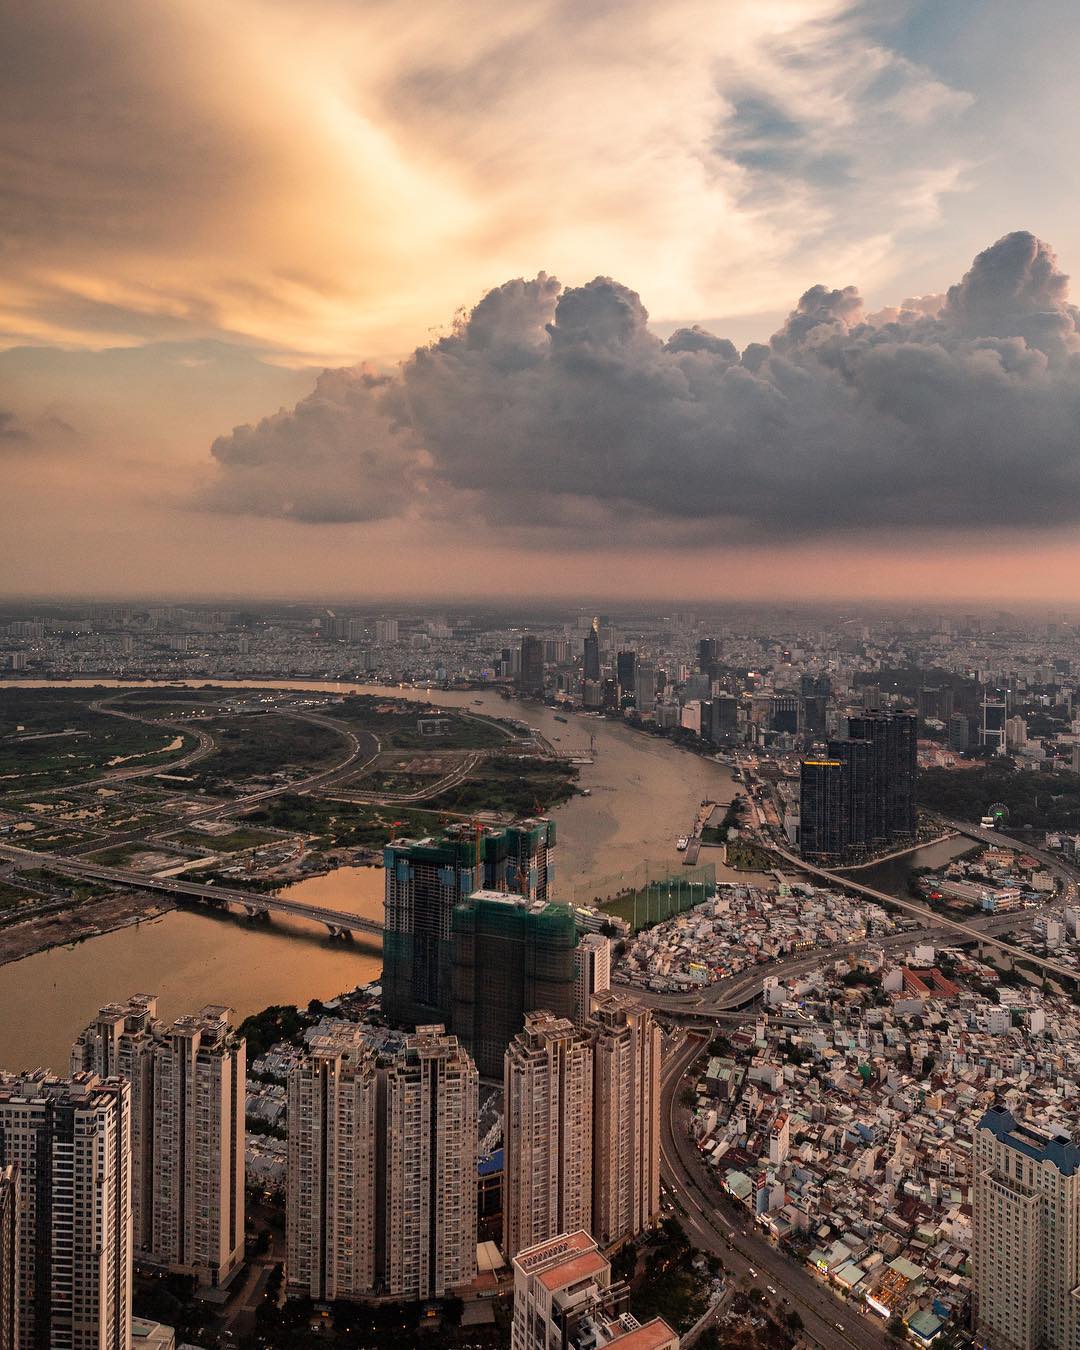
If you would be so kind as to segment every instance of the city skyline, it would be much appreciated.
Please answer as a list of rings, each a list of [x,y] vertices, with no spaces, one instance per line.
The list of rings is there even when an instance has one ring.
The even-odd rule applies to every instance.
[[[419,19],[397,0],[369,9],[232,0],[217,8],[172,4],[135,19],[117,2],[50,24],[28,3],[7,7],[0,39],[21,57],[0,125],[0,150],[21,181],[0,209],[9,249],[0,265],[0,446],[6,478],[3,594],[129,596],[151,583],[158,594],[301,596],[335,587],[384,598],[549,595],[802,597],[1057,599],[1077,579],[1075,449],[1077,323],[1066,280],[1080,258],[1065,76],[1080,17],[1056,2],[1032,20],[999,1],[947,9],[917,0],[891,9],[844,0],[754,6],[742,0],[589,9],[525,0],[507,8],[476,0],[469,25],[438,3]],[[70,89],[82,112],[75,128],[58,88]],[[268,84],[279,91],[274,111],[255,92]]]

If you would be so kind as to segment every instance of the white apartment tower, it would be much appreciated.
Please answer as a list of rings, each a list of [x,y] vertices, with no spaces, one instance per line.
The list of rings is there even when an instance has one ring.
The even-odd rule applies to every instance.
[[[16,1280],[17,1338],[22,1347],[48,1346],[52,1350],[129,1350],[131,1339],[131,1210],[129,1158],[130,1146],[130,1086],[122,1079],[101,1080],[94,1074],[78,1074],[64,1081],[37,1069],[20,1076],[0,1076],[0,1165],[9,1204],[13,1178],[17,1176],[17,1245],[14,1268],[6,1245],[11,1239],[10,1217],[0,1240],[7,1278]]]
[[[527,1013],[523,1030],[509,1043],[504,1060],[504,1131],[503,1250],[510,1260],[523,1249],[569,1231],[590,1228],[592,1220],[593,1110],[593,1052],[588,1040],[569,1020],[544,1012]]]
[[[246,1046],[231,1030],[231,1009],[208,1005],[197,1014],[180,1018],[155,1036],[153,1074],[153,1164],[151,1252],[153,1259],[171,1270],[195,1275],[203,1286],[223,1286],[242,1263],[244,1254],[244,1215],[246,1080]]]
[[[134,1253],[149,1258],[152,1251],[152,1234],[154,1167],[153,1097],[154,1034],[157,1027],[157,997],[150,994],[135,994],[124,1004],[115,1003],[103,1007],[73,1045],[70,1064],[72,1074],[89,1071],[103,1078],[120,1075],[131,1084],[131,1191]]]
[[[18,1187],[19,1171],[17,1163],[0,1167],[0,1350],[18,1350],[18,1309],[19,1253],[18,1249],[19,1229],[19,1192]]]
[[[378,1168],[379,1204],[384,1229],[379,1246],[381,1289],[396,1298],[419,1300],[436,1297],[471,1283],[476,1274],[477,1200],[476,1171],[477,1144],[478,1074],[472,1058],[441,1025],[418,1026],[390,1065],[380,1072],[382,1166]]]
[[[636,1234],[653,1222],[660,1207],[660,1032],[649,1009],[611,992],[595,1002],[589,1029],[594,1058],[592,1230],[603,1247]]]
[[[980,1339],[997,1350],[1080,1350],[1080,1150],[1067,1134],[1050,1133],[1018,1120],[1004,1107],[996,1106],[985,1113],[975,1131],[973,1157],[974,1195],[973,1234],[972,1326]]]
[[[340,1023],[326,1034],[314,1038],[288,1078],[287,1226],[286,1290],[292,1296],[324,1300],[349,1299],[373,1292],[376,1276],[376,1207],[378,1078],[374,1053],[365,1045],[359,1027]]]
[[[574,1020],[576,1025],[583,1026],[591,1014],[593,998],[607,992],[610,987],[611,940],[601,933],[590,933],[582,937],[575,951],[575,1003]]]
[[[589,1233],[578,1231],[559,1235],[519,1252],[513,1260],[514,1298],[511,1350],[549,1350],[555,1346],[578,1350],[678,1350],[679,1338],[661,1318],[642,1324],[629,1312],[626,1286],[612,1284],[610,1265]]]

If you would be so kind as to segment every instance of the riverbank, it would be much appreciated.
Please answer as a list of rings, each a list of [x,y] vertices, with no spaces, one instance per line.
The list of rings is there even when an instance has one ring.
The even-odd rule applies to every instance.
[[[60,947],[65,947],[161,917],[176,909],[176,904],[167,897],[123,890],[108,896],[82,902],[76,908],[41,916],[0,928],[0,967]]]
[[[960,831],[951,830],[927,840],[920,841],[905,848],[876,857],[860,863],[831,869],[833,871],[844,874],[863,871],[894,860],[908,856],[925,848],[929,848],[962,836]]]

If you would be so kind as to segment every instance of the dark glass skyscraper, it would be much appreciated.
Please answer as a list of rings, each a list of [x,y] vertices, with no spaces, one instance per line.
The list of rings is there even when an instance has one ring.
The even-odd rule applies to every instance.
[[[846,832],[844,826],[842,763],[834,759],[809,759],[802,762],[800,793],[800,849],[803,857],[827,863],[841,859],[846,851]]]
[[[623,707],[634,706],[636,702],[637,674],[637,653],[633,651],[618,651],[616,658],[617,679],[621,693],[621,702]]]
[[[599,621],[595,618],[584,639],[583,656],[583,676],[586,681],[600,681],[601,675]]]
[[[825,852],[838,852],[841,857],[853,857],[890,843],[903,843],[915,838],[917,827],[915,791],[917,767],[917,715],[907,709],[880,712],[864,712],[848,717],[848,736],[829,741],[827,761],[804,761],[802,779],[804,800],[809,782],[812,813],[808,832],[804,806],[800,836],[803,856],[817,856]],[[839,765],[840,848],[823,850],[816,842],[823,837],[831,846],[837,840],[812,816],[821,795],[816,785],[822,763]]]
[[[536,636],[527,634],[522,638],[520,658],[519,687],[522,693],[530,695],[542,694],[544,686],[544,641]]]

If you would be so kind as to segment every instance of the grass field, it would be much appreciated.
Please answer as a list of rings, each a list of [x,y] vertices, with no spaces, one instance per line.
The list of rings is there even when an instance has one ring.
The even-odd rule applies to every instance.
[[[331,716],[356,728],[373,732],[379,739],[383,749],[423,749],[434,752],[451,749],[486,749],[505,745],[514,734],[512,729],[487,719],[468,716],[443,708],[427,711],[417,704],[390,700],[368,695],[354,695],[328,710]],[[421,733],[418,727],[418,718],[437,717],[448,725],[448,733],[435,736]]]
[[[191,766],[190,772],[195,781],[181,785],[188,791],[204,788],[211,792],[223,791],[234,784],[241,788],[250,780],[266,778],[279,771],[317,772],[341,761],[348,752],[348,746],[341,736],[329,728],[268,713],[211,719],[202,725],[215,739],[217,748],[210,756]]]
[[[101,694],[99,690],[0,688],[0,794],[74,785],[109,773],[110,760],[130,757],[131,767],[147,767],[172,761],[194,746],[194,739],[184,736],[182,748],[164,751],[177,735],[172,729],[147,726],[93,711],[88,705]]]

